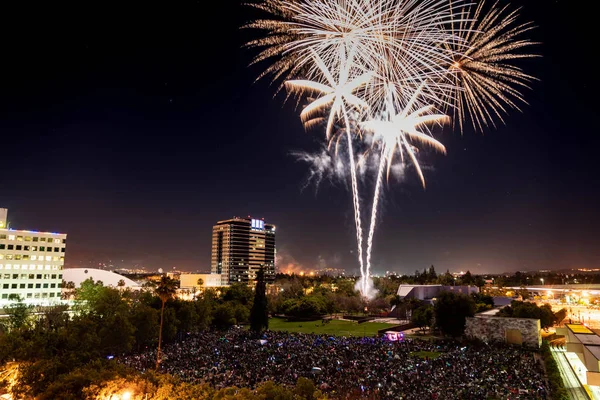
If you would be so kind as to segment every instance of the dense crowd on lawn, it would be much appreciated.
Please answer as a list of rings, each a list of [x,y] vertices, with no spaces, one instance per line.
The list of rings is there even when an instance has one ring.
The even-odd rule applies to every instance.
[[[394,343],[384,338],[350,338],[276,332],[266,332],[257,337],[241,328],[226,332],[207,332],[190,336],[183,341],[164,347],[161,370],[195,383],[209,383],[217,388],[234,386],[252,388],[264,381],[272,381],[283,384],[295,384],[299,376],[311,378],[321,390],[332,398],[351,398],[370,397],[382,399],[547,399],[548,393],[541,364],[534,358],[534,353],[503,345],[463,344],[452,341],[435,342],[406,339]],[[140,370],[154,369],[156,350],[123,358],[123,362]],[[421,357],[415,352],[434,352],[440,355],[435,358]]]

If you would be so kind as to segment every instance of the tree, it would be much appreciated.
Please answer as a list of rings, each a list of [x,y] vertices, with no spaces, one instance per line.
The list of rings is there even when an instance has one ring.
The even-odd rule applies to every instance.
[[[438,296],[434,304],[434,310],[435,324],[444,334],[456,337],[460,336],[464,333],[466,322],[466,317],[472,317],[474,314],[475,304],[472,297],[459,293],[451,292],[441,292]]]
[[[414,311],[412,315],[411,320],[417,327],[423,329],[430,326],[432,322],[433,318],[433,311],[434,313],[433,306],[429,305],[424,305],[418,308]]]
[[[467,272],[460,278],[461,280],[461,284],[464,285],[472,285],[476,282],[475,281],[470,271],[468,269]]]
[[[433,264],[432,264],[427,273],[427,279],[428,283],[436,283],[437,279],[437,275]]]
[[[567,314],[567,310],[564,308],[563,308],[555,313],[554,314],[554,318],[555,322],[557,325],[559,324],[566,318]]]
[[[166,302],[174,296],[176,292],[176,282],[172,279],[167,276],[163,276],[157,286],[155,290],[155,294],[160,298],[161,302],[161,313],[159,333],[159,337],[157,354],[156,369],[158,369],[160,361],[160,357],[163,328],[164,316],[164,309]]]
[[[448,286],[454,286],[455,281],[454,278],[448,269],[444,274],[439,276],[438,280],[441,285]]]
[[[472,293],[471,296],[476,304],[475,313],[486,311],[492,309],[494,306],[494,301],[492,296],[480,293]]]
[[[203,287],[204,285],[204,280],[202,278],[198,278],[197,283],[197,284],[199,287]]]
[[[223,301],[234,301],[244,305],[250,304],[253,297],[252,289],[248,285],[244,283],[234,283],[226,290],[223,296]]]
[[[120,279],[117,284],[118,287],[124,287],[126,284],[124,280],[122,279]]]
[[[257,283],[256,283],[254,300],[250,315],[250,329],[255,332],[260,332],[263,328],[268,329],[269,322],[268,317],[268,304],[266,294],[266,285],[264,273],[264,269],[261,267],[257,274]]]
[[[28,327],[31,318],[32,310],[32,306],[26,305],[20,297],[20,296],[11,294],[12,297],[8,299],[15,301],[5,308],[5,311],[8,316],[6,323],[3,321],[5,325],[9,331],[22,329]]]
[[[138,351],[146,347],[154,344],[159,330],[159,321],[158,311],[146,304],[140,303],[135,306],[132,311],[131,319],[136,329],[134,334],[136,346]]]

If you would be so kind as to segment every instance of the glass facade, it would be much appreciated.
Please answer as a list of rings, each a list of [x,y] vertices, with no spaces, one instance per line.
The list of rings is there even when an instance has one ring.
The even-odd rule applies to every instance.
[[[267,224],[263,221],[250,218],[234,218],[229,220],[219,221],[213,228],[211,267],[211,273],[222,274],[223,284],[229,284],[237,282],[243,282],[251,285],[255,284],[256,274],[260,268],[264,266],[267,283],[273,283],[275,275],[275,225]]]

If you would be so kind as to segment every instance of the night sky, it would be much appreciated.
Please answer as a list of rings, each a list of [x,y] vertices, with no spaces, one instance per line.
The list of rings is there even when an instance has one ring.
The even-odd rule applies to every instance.
[[[277,249],[281,265],[326,266],[358,271],[350,195],[343,185],[301,188],[309,170],[290,155],[290,151],[319,149],[316,131],[305,132],[292,102],[285,105],[268,81],[253,82],[264,66],[247,67],[255,52],[240,47],[255,34],[238,28],[253,16],[239,1],[92,2],[3,5],[1,29],[3,72],[0,76],[0,134],[1,140],[0,207],[8,208],[12,228],[65,232],[69,235],[66,266],[88,266],[108,259],[126,266],[137,263],[155,269],[209,270],[211,230],[217,220],[250,215],[278,225]],[[388,185],[374,248],[375,272],[394,271],[410,273],[433,264],[439,270],[487,272],[600,266],[600,218],[597,212],[599,188],[597,108],[597,63],[593,63],[599,36],[591,34],[593,13],[583,1],[523,0],[523,20],[533,19],[538,27],[529,37],[544,43],[536,48],[544,56],[521,65],[540,79],[526,95],[530,105],[506,118],[507,125],[477,135],[467,129],[463,135],[448,128],[438,137],[447,147],[448,155],[429,154],[425,157],[427,190],[422,189],[413,169],[405,181]]]

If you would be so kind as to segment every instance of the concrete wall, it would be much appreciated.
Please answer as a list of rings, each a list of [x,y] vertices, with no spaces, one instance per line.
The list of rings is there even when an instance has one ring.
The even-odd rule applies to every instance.
[[[524,346],[539,348],[542,342],[540,326],[540,320],[536,319],[518,318],[488,317],[475,317],[466,319],[466,328],[465,332],[466,336],[489,342],[506,342],[507,330],[517,330],[521,332],[522,342]]]

